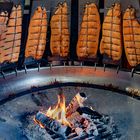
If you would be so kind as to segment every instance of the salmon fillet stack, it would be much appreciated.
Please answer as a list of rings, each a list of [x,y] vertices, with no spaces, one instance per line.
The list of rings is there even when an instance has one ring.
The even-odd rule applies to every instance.
[[[140,64],[140,24],[136,18],[135,14],[136,12],[134,8],[130,7],[128,8],[127,8],[124,14],[123,19],[123,32],[124,46],[127,59],[130,65],[133,67],[139,64]]]
[[[69,53],[69,48],[70,38],[68,22],[68,7],[66,2],[62,3],[64,4],[59,4],[59,5],[57,9],[51,19],[51,34],[50,47],[52,55],[54,56],[67,57]]]
[[[26,58],[31,57],[32,57],[37,60],[41,59],[44,53],[46,45],[47,28],[47,12],[45,8],[43,7],[38,6],[33,15],[30,21],[30,23],[28,31],[28,37],[26,45],[25,56]]]
[[[7,27],[5,43],[4,42],[3,54],[4,56],[3,57],[4,61],[13,62],[17,62],[19,57],[21,43],[21,39],[22,25],[22,12],[21,5],[17,5],[13,6],[10,16]]]
[[[1,12],[0,15],[0,63],[3,63],[4,60],[3,59],[4,56],[3,53],[4,44],[6,36],[6,27],[8,19],[8,13],[6,12]]]
[[[121,8],[120,4],[116,3],[113,5],[112,6],[107,13],[107,14],[104,20],[102,30],[102,37],[100,45],[100,53],[105,55],[110,58],[114,61],[119,61],[121,59],[122,53],[122,40],[121,23]]]
[[[90,4],[86,4],[84,13],[82,21],[81,28],[78,41],[77,46],[77,54],[78,58],[95,58],[97,54],[99,40],[100,30],[100,17],[97,6],[95,5],[97,4],[92,3]]]

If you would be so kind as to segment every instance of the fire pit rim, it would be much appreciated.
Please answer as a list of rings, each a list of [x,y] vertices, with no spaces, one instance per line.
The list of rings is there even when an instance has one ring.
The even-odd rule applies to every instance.
[[[103,86],[109,89],[110,88],[119,88],[120,91],[122,91],[126,92],[126,88],[130,87],[131,88],[135,88],[139,89],[140,77],[139,75],[134,75],[133,79],[130,72],[119,71],[118,75],[116,71],[116,70],[108,68],[104,71],[105,70],[101,67],[97,67],[95,71],[95,67],[91,67],[71,66],[55,66],[50,69],[49,67],[45,67],[41,68],[39,72],[35,69],[29,69],[26,74],[24,70],[20,71],[19,71],[17,76],[16,77],[14,73],[12,73],[6,76],[6,79],[0,78],[0,82],[1,86],[0,91],[0,96],[1,100],[5,99],[10,96],[14,96],[19,93],[29,90],[29,91],[36,88],[45,86],[46,85],[52,85],[60,83],[79,83]]]

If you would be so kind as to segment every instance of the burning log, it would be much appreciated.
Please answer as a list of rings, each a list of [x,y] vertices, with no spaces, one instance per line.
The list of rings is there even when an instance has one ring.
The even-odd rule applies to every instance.
[[[70,127],[62,125],[61,123],[51,118],[50,118],[44,114],[40,112],[38,112],[35,117],[34,120],[34,121],[42,127],[46,129],[48,129],[59,135],[62,135],[60,136],[65,137],[70,133],[71,129]]]
[[[76,95],[71,101],[69,105],[67,106],[66,111],[66,117],[70,116],[70,115],[76,111],[79,107],[83,107],[83,104],[84,102],[87,98],[85,94],[86,93],[80,93],[76,94]]]

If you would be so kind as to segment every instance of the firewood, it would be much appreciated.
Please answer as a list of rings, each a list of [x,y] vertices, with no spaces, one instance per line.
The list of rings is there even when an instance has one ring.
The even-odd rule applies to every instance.
[[[85,94],[86,93],[80,93],[76,94],[76,95],[71,101],[69,105],[67,106],[66,111],[66,116],[68,117],[69,116],[76,111],[79,107],[83,107],[83,104],[84,102],[87,98]]]
[[[71,131],[70,127],[66,126],[63,125],[56,120],[53,119],[48,117],[44,114],[42,112],[38,112],[35,117],[34,119],[36,123],[43,127],[43,128],[48,129],[59,135],[63,136],[61,137],[66,137],[69,133]]]
[[[71,123],[71,127],[75,127],[78,121],[79,123],[82,118],[82,117],[77,111],[73,113],[66,119]]]

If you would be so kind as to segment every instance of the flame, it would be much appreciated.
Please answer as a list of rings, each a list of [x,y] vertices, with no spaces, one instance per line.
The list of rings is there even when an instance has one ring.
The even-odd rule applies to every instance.
[[[46,115],[49,117],[58,121],[62,124],[67,126],[71,126],[71,125],[66,118],[66,109],[65,100],[65,96],[62,94],[58,94],[58,104],[57,102],[56,106],[52,107],[50,107],[47,111]]]

